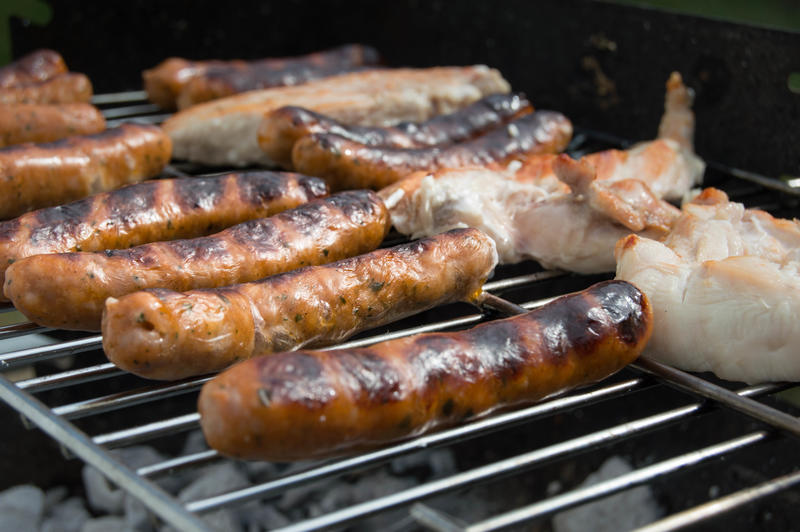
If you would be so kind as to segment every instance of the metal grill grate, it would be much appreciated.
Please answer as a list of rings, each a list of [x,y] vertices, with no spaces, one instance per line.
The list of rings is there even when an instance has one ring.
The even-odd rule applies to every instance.
[[[426,449],[443,446],[478,449],[490,457],[464,459],[459,472],[330,513],[292,524],[287,530],[307,530],[341,527],[392,509],[407,508],[409,525],[440,530],[495,530],[547,518],[563,510],[645,483],[670,483],[687,471],[696,472],[723,459],[735,464],[746,452],[763,453],[767,444],[797,445],[793,438],[800,435],[800,421],[787,412],[790,407],[774,397],[793,385],[771,384],[728,390],[711,379],[690,375],[644,359],[604,382],[527,408],[493,416],[363,454],[309,465],[257,484],[184,503],[160,487],[159,480],[174,471],[196,468],[225,459],[212,450],[179,455],[132,470],[108,450],[144,442],[155,444],[198,428],[199,414],[188,405],[209,376],[158,384],[128,375],[103,359],[99,335],[72,335],[44,346],[17,347],[39,334],[59,334],[25,321],[0,328],[0,371],[36,366],[46,374],[12,381],[0,374],[0,397],[31,423],[58,441],[66,451],[100,470],[112,481],[142,501],[153,513],[180,530],[205,530],[207,526],[198,515],[257,499],[269,498],[321,480],[350,475]],[[510,506],[470,525],[427,504],[440,495],[520,476],[532,470],[547,471],[548,464],[586,460],[590,453],[609,456],[645,438],[653,458],[630,473],[589,487],[576,487],[551,496],[532,493],[526,502]],[[485,291],[508,299],[489,298],[491,308],[479,313],[465,305],[447,307],[357,338],[339,347],[354,347],[422,332],[468,327],[496,315],[540,306],[560,294],[586,287],[608,276],[583,276],[543,270],[533,263],[499,268],[496,278],[485,285]],[[730,493],[671,509],[672,515],[648,526],[646,530],[672,530],[753,505],[757,500],[794,487],[800,479],[795,462],[779,462],[777,472],[763,479],[730,487]],[[710,163],[706,183],[724,189],[734,200],[789,218],[797,211],[799,190],[765,177]],[[141,91],[96,96],[94,102],[103,107],[110,126],[127,121],[159,123],[167,116],[145,101]],[[653,440],[681,439],[682,427],[722,413],[734,417],[727,430],[704,439],[693,439],[677,450],[663,450]],[[505,454],[484,452],[495,442],[524,433],[546,430],[566,418],[569,429],[544,438],[538,436]],[[569,150],[573,154],[626,144],[621,140],[595,131],[579,130]],[[170,166],[166,175],[196,174],[204,169],[188,164]],[[126,426],[126,413],[144,408],[146,422]],[[55,369],[45,361],[69,360],[75,368]],[[99,420],[110,429],[94,434],[88,429]],[[598,412],[599,422],[586,423],[583,412]],[[5,305],[0,313],[14,310]]]

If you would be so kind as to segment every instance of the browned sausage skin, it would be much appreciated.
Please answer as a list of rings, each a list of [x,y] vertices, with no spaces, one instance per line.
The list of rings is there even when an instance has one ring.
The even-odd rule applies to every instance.
[[[247,91],[273,87],[298,85],[317,79],[362,69],[379,63],[379,55],[375,49],[359,45],[350,45],[297,58],[275,59],[248,62],[244,64],[212,65],[202,75],[190,80],[181,91],[177,99],[177,106],[180,110],[199,103]]]
[[[86,135],[99,133],[105,129],[106,123],[102,113],[94,106],[84,103],[72,103],[68,104],[18,104],[8,105],[0,104],[0,148],[25,143],[34,143],[51,142],[77,135]]]
[[[99,330],[105,301],[109,297],[117,297],[148,288],[167,288],[180,291],[202,288],[210,288],[252,281],[304,266],[322,264],[368,252],[378,247],[391,226],[387,208],[374,192],[363,190],[347,192],[308,203],[269,218],[248,221],[211,236],[146,244],[128,249],[89,253],[66,253],[31,256],[15,263],[6,270],[5,294],[24,315],[40,325],[77,330]]]
[[[0,223],[0,287],[5,283],[5,268],[22,258],[40,254],[123,249],[151,242],[203,236],[249,220],[270,216],[327,195],[327,186],[321,179],[290,173],[260,171],[208,177],[165,179],[137,183],[60,206],[37,210]]]
[[[270,277],[260,281],[216,289],[198,290],[182,293],[159,289],[139,292],[107,300],[102,325],[104,348],[109,359],[122,368],[145,377],[160,379],[175,379],[219,370],[237,361],[254,356],[307,346],[330,345],[363,330],[382,325],[441,304],[475,298],[496,263],[495,242],[476,229],[461,229],[391,248],[384,249],[322,266],[312,266]]]
[[[258,141],[261,148],[271,159],[287,169],[292,167],[291,153],[294,145],[300,138],[313,133],[331,133],[368,146],[379,146],[397,148],[416,148],[446,144],[468,140],[502,124],[531,112],[533,108],[525,96],[520,93],[490,95],[456,112],[437,116],[423,123],[404,122],[391,127],[369,127],[348,125],[314,111],[294,106],[286,106],[266,115],[258,130]]]
[[[292,149],[293,166],[303,173],[324,177],[333,190],[356,188],[382,189],[414,171],[501,164],[533,154],[559,152],[565,149],[572,135],[572,126],[569,120],[561,114],[553,111],[537,111],[495,129],[478,138],[449,146],[414,149],[399,149],[367,146],[333,134],[313,134],[300,139]]]
[[[76,103],[89,103],[92,96],[92,86],[87,76],[79,73],[64,73],[43,81],[22,83],[9,87],[0,87],[0,104],[43,104]]]
[[[40,82],[68,71],[67,67],[62,57],[55,51],[43,49],[34,51],[7,65],[0,68],[0,87],[8,87],[24,83]]]
[[[169,58],[157,66],[143,72],[144,86],[150,100],[166,109],[175,109],[182,94],[195,80],[200,80],[183,97],[178,107],[182,108],[203,101],[251,89],[291,85],[365,66],[378,64],[380,59],[377,52],[371,47],[359,45],[346,45],[341,47],[296,57],[263,59],[251,61],[231,60],[190,61],[179,58]]]
[[[257,358],[240,363],[214,378],[203,387],[198,401],[202,428],[209,445],[223,454],[237,458],[284,461],[320,458],[374,447],[481,416],[501,408],[516,407],[605,378],[639,357],[652,332],[652,312],[646,297],[631,284],[612,280],[558,299],[538,309],[516,317],[489,322],[461,332],[424,334],[385,342],[366,348],[325,351],[295,351]]]
[[[31,210],[64,203],[140,181],[158,175],[169,161],[171,154],[171,140],[158,126],[124,124],[119,127],[106,130],[95,135],[72,137],[51,143],[37,145],[29,144],[0,149],[0,219],[10,218]]]

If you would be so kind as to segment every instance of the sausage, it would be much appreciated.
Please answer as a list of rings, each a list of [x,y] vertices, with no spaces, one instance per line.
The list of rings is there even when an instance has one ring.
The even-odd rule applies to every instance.
[[[314,201],[272,217],[249,221],[208,237],[152,243],[124,250],[38,255],[23,259],[8,267],[6,274],[5,294],[23,314],[36,323],[56,328],[79,330],[99,330],[106,297],[117,297],[148,288],[166,288],[183,291],[199,288],[210,288],[255,280],[308,265],[322,264],[367,252],[378,247],[391,226],[387,209],[375,193],[368,191],[353,191]]]
[[[0,105],[0,148],[30,142],[40,143],[56,141],[70,136],[94,134],[103,131],[106,126],[105,120],[101,112],[94,106],[84,103],[72,103],[70,104],[24,104]]]
[[[30,53],[4,67],[0,67],[0,87],[8,87],[24,83],[38,82],[43,81],[60,74],[66,73],[68,69],[62,57],[56,51],[41,49]]]
[[[158,126],[131,124],[124,124],[93,135],[72,137],[51,143],[37,145],[27,144],[0,150],[0,219],[10,218],[34,209],[51,206],[86,197],[92,194],[113,189],[158,175],[169,161],[171,154],[171,140]]]
[[[198,399],[202,430],[209,445],[222,454],[238,458],[283,461],[314,459],[372,448],[483,416],[502,408],[518,407],[605,378],[639,357],[652,332],[652,311],[646,296],[626,282],[608,281],[556,300],[523,315],[485,323],[463,332],[422,334],[385,342],[365,348],[324,351],[297,351],[256,358],[236,365],[205,384]]]
[[[219,97],[219,91],[229,91],[225,95],[252,89],[277,86],[293,85],[333,73],[352,69],[359,66],[374,65],[379,62],[378,53],[371,47],[359,45],[346,45],[341,47],[297,57],[265,59],[252,61],[232,60],[189,61],[181,58],[170,58],[153,68],[143,72],[144,86],[150,100],[165,109],[174,110],[180,95],[193,80],[205,78],[215,79],[215,85],[207,89],[202,83],[195,88],[197,94],[186,94],[184,106],[204,100],[194,100],[203,97]],[[317,73],[324,71],[329,74]]]
[[[43,81],[22,83],[9,87],[0,87],[0,104],[40,104],[89,103],[92,96],[92,86],[88,77],[79,73],[64,73]]]
[[[182,293],[161,289],[143,291],[107,300],[102,322],[103,346],[109,359],[123,369],[147,378],[174,379],[217,371],[237,361],[258,355],[305,347],[330,345],[363,330],[382,325],[441,304],[475,298],[496,263],[495,242],[476,229],[460,229],[425,239],[373,252],[322,266],[312,266],[249,283],[214,289],[198,290]]]
[[[5,285],[4,275],[7,267],[22,258],[40,254],[123,249],[151,242],[203,236],[249,220],[270,216],[327,195],[327,187],[322,179],[295,174],[261,171],[202,178],[163,179],[129,185],[113,191],[102,193],[64,205],[31,212],[9,221],[0,222],[0,286]]]
[[[234,64],[230,65],[210,65],[203,75],[192,78],[180,92],[176,101],[178,109],[184,109],[193,105],[246,91],[273,87],[299,85],[309,81],[347,72],[357,71],[379,63],[379,54],[373,48],[360,45],[349,45],[322,52],[319,52],[296,58],[272,59],[248,62],[243,65]]]
[[[398,148],[418,148],[452,143],[470,139],[511,120],[529,113],[534,109],[522,93],[499,94],[488,96],[462,109],[449,114],[436,116],[423,123],[403,122],[391,127],[371,127],[348,125],[329,117],[302,107],[288,106],[276,110],[266,115],[258,129],[258,141],[261,148],[273,161],[286,168],[292,168],[291,152],[294,145],[300,138],[313,133],[331,133],[368,146],[380,146]]]
[[[382,189],[414,171],[501,164],[533,154],[561,152],[566,147],[572,135],[572,126],[569,120],[561,114],[553,111],[536,111],[493,130],[478,138],[450,146],[415,149],[399,149],[367,146],[333,134],[313,134],[300,139],[295,145],[292,152],[293,166],[300,172],[325,178],[331,189],[365,188]]]

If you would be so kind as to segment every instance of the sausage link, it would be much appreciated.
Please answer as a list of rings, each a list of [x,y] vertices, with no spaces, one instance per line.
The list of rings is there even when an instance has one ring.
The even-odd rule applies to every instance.
[[[446,144],[468,140],[509,121],[532,112],[533,108],[525,96],[520,93],[490,95],[464,108],[453,113],[436,116],[423,123],[404,122],[391,127],[371,127],[348,125],[322,114],[301,107],[286,106],[266,115],[258,130],[258,141],[261,148],[272,160],[286,168],[292,168],[291,154],[293,146],[301,138],[312,133],[331,133],[368,146],[379,146],[395,148],[418,148]]]
[[[106,126],[105,120],[101,112],[95,107],[89,104],[81,103],[71,103],[67,104],[22,104],[0,105],[0,148],[13,145],[32,142],[36,143],[51,142],[77,135],[85,135],[98,133],[104,130]]]
[[[78,103],[89,103],[92,96],[92,86],[88,77],[83,74],[75,73],[65,73],[40,82],[31,82],[0,88],[0,104],[55,104]]]
[[[68,69],[62,57],[56,51],[41,49],[30,53],[4,67],[0,67],[0,87],[8,87],[24,83],[40,82],[60,74],[66,73]]]
[[[0,219],[13,217],[34,209],[56,205],[86,197],[92,194],[113,189],[158,175],[169,161],[171,154],[171,140],[158,126],[124,124],[119,127],[106,130],[95,135],[72,137],[51,143],[39,145],[28,144],[0,150]]]
[[[433,147],[417,149],[399,149],[367,146],[333,134],[313,134],[300,139],[295,145],[292,152],[293,166],[303,173],[323,177],[333,190],[356,188],[382,189],[414,171],[501,164],[533,154],[561,152],[566,147],[572,135],[572,126],[569,120],[559,113],[550,111],[537,111],[495,129],[476,139],[444,147]]]
[[[195,80],[207,77],[217,80],[206,87],[201,81],[194,90],[197,94],[187,93],[183,98],[182,107],[221,95],[225,95],[252,89],[277,86],[293,85],[334,73],[347,71],[359,67],[379,64],[378,52],[371,47],[359,45],[347,45],[341,47],[296,57],[264,59],[251,61],[231,60],[190,61],[179,58],[170,58],[153,68],[143,72],[144,86],[150,100],[165,109],[175,109],[178,99],[187,86]]]
[[[379,55],[375,49],[359,45],[350,45],[326,51],[314,53],[297,58],[279,59],[271,59],[249,62],[243,65],[212,65],[202,75],[190,80],[180,92],[177,99],[177,108],[183,109],[200,103],[251,90],[275,87],[297,85],[330,76],[363,69],[379,63]]]
[[[460,229],[426,239],[381,250],[322,266],[312,266],[249,283],[215,289],[198,290],[182,293],[159,289],[138,292],[106,301],[102,324],[104,348],[109,359],[122,368],[148,378],[175,379],[219,370],[237,361],[259,355],[308,346],[330,345],[363,330],[382,325],[438,305],[476,297],[497,261],[494,242],[476,229]]]
[[[260,171],[203,178],[185,178],[148,181],[127,186],[60,206],[42,209],[0,223],[0,286],[5,284],[5,269],[17,260],[33,255],[128,248],[151,242],[203,236],[246,221],[270,216],[327,195],[327,186],[321,179],[294,174]]]
[[[311,202],[272,217],[249,221],[208,237],[147,244],[125,250],[37,255],[20,260],[9,267],[6,273],[5,293],[19,311],[35,322],[45,326],[77,330],[99,330],[105,301],[109,297],[117,297],[148,288],[167,288],[180,291],[202,288],[210,288],[252,281],[308,265],[322,264],[368,252],[378,247],[391,226],[387,209],[377,195],[370,191],[352,191]]]
[[[207,443],[222,454],[238,458],[283,461],[313,459],[364,450],[486,415],[500,408],[518,407],[605,378],[639,357],[652,332],[652,312],[647,298],[631,284],[612,280],[563,297],[521,316],[486,323],[462,332],[422,334],[377,344],[366,348],[325,351],[297,351],[256,358],[234,366],[205,384],[199,397],[201,424]]]

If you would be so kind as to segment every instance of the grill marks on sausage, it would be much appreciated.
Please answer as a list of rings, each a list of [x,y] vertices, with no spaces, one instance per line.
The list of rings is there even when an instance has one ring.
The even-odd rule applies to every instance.
[[[369,146],[334,134],[315,133],[302,138],[294,146],[292,153],[293,166],[300,172],[325,178],[333,189],[364,188],[380,189],[417,170],[433,170],[445,167],[455,168],[472,165],[497,165],[504,164],[513,159],[536,153],[556,153],[565,149],[572,135],[572,126],[568,119],[559,113],[550,111],[537,111],[495,129],[475,139],[447,146],[407,149]]]

